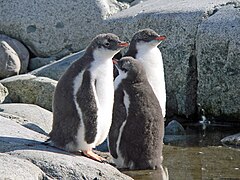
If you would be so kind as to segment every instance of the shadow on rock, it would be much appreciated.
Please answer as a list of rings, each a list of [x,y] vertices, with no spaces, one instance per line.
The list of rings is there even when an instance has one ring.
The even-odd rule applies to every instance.
[[[54,147],[50,146],[47,145],[43,142],[32,140],[22,138],[12,137],[0,137],[0,152],[2,153],[9,152],[17,150],[31,150],[46,151],[63,154],[70,155],[74,155],[70,153]]]

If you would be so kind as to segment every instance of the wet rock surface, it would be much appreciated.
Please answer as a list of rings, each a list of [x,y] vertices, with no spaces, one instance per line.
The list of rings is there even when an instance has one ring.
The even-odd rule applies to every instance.
[[[221,140],[222,143],[229,146],[235,146],[239,148],[240,148],[240,133],[239,133],[229,136],[226,137]]]

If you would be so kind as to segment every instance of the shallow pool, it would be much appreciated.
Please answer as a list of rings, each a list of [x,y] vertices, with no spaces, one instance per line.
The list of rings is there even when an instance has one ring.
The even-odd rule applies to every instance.
[[[216,147],[212,146],[206,147],[180,147],[165,145],[163,151],[164,159],[163,166],[168,169],[169,179],[172,180],[188,180],[211,179],[228,179],[235,180],[240,179],[240,149],[236,149],[220,146]],[[162,173],[157,170],[153,171],[147,170],[142,171],[124,171],[125,174],[127,174],[137,180],[160,180],[160,173]]]

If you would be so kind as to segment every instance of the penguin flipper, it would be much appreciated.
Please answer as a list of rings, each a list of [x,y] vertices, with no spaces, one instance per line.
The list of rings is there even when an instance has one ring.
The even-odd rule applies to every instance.
[[[92,84],[91,75],[89,71],[85,71],[83,75],[83,78],[81,86],[77,92],[76,97],[76,99],[77,103],[81,110],[81,115],[82,119],[80,119],[84,122],[85,130],[85,141],[89,144],[93,143],[95,139],[97,132],[97,116],[98,118],[97,112],[97,108],[98,110],[96,99],[93,95],[95,94],[94,91],[94,89],[96,93],[94,81]]]
[[[124,97],[124,93],[122,88],[119,87],[115,92],[113,111],[112,125],[111,126],[109,135],[108,139],[110,152],[113,157],[117,159],[118,155],[117,154],[117,142],[119,137],[120,131],[120,129],[123,123],[126,119],[127,115],[126,110],[126,108],[123,101]]]

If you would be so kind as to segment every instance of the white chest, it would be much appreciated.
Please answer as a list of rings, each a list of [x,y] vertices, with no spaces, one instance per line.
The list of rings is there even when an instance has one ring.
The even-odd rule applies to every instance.
[[[163,116],[165,116],[166,96],[165,83],[165,79],[163,63],[162,56],[160,51],[156,46],[155,48],[144,50],[145,49],[140,49],[138,55],[137,53],[136,59],[140,61],[142,63],[147,75],[148,80],[153,90],[159,101],[162,111]]]
[[[94,58],[94,62],[92,62],[90,69],[92,79],[91,82],[93,89],[95,99],[97,103],[98,110],[97,115],[98,113],[97,124],[97,130],[96,145],[102,142],[106,138],[110,128],[112,119],[112,112],[114,97],[113,75],[113,69],[112,56],[107,58],[100,55],[95,55]]]
[[[149,79],[154,80],[156,78],[155,80],[159,80],[160,79],[155,77],[157,77],[162,76],[160,75],[164,74],[163,68],[163,64],[162,57],[161,53],[157,47],[150,50],[144,51],[143,50],[139,51],[136,57],[136,59],[137,59],[142,63],[144,67],[146,72]]]
[[[119,71],[119,74],[114,81],[114,90],[116,90],[117,89],[119,85],[122,81],[124,79],[127,77],[127,73],[125,73],[121,71]]]
[[[107,59],[109,60],[106,60],[101,63],[97,62],[93,62],[91,68],[90,68],[92,80],[92,84],[94,91],[97,103],[99,106],[99,108],[105,108],[105,106],[109,106],[108,105],[113,103],[113,90],[114,92],[113,83],[113,67],[111,59]]]

